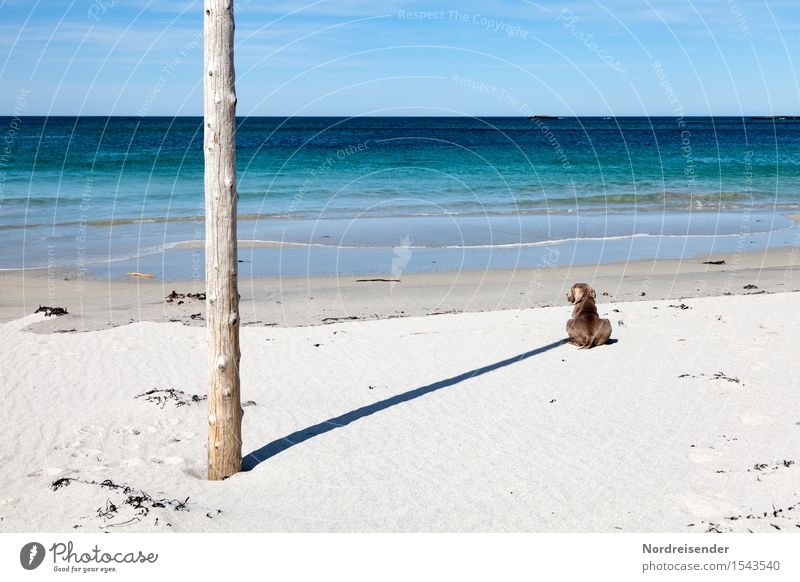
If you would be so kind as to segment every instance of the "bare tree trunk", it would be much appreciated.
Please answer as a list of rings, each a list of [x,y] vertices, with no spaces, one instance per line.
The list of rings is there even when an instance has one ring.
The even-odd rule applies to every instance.
[[[237,212],[235,118],[236,103],[233,49],[234,29],[233,0],[204,0],[204,97],[205,213],[206,230],[205,265],[207,288],[208,392],[208,478],[214,480],[222,479],[241,471],[241,430],[242,412],[240,396],[239,298],[237,280]]]

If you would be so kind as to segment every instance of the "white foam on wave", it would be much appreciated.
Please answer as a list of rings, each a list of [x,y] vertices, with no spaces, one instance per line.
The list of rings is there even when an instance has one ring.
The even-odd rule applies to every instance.
[[[763,235],[770,235],[798,228],[798,224],[784,227],[770,230],[730,233],[690,234],[640,233],[591,237],[571,237],[538,241],[527,241],[507,243],[495,243],[468,245],[427,244],[391,245],[351,245],[257,239],[239,240],[239,246],[245,248],[306,248],[367,250],[392,250],[399,247],[411,249],[506,249],[561,245],[576,242],[600,242],[649,238],[662,239],[703,239],[749,237]],[[196,248],[189,245],[195,245],[199,241],[180,241],[163,246],[164,250]]]

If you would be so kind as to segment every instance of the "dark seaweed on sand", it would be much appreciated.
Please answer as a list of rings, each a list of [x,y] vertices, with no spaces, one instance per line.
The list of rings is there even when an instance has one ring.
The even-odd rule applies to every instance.
[[[175,407],[185,406],[191,404],[207,400],[207,395],[189,394],[173,388],[165,389],[160,389],[156,388],[135,396],[136,399],[142,398],[148,402],[152,402],[158,405],[163,409],[168,402],[172,401]]]
[[[726,375],[724,372],[720,371],[713,374],[708,380],[723,380],[728,382],[733,383],[744,385],[739,378],[733,377]],[[704,372],[697,375],[685,373],[678,376],[678,378],[697,378],[705,376]]]
[[[127,485],[116,484],[110,478],[100,482],[83,480],[71,477],[62,477],[51,483],[51,488],[55,491],[74,482],[95,486],[117,492],[122,495],[121,503],[117,504],[108,498],[103,507],[97,509],[97,515],[107,520],[116,517],[122,507],[127,506],[131,507],[138,516],[147,516],[152,509],[172,507],[175,511],[188,511],[188,497],[182,501],[177,499],[159,498],[154,498],[147,492],[133,488]]]
[[[347,316],[343,317],[329,317],[321,319],[322,323],[334,323],[338,321],[347,320],[356,320],[361,319],[357,316]]]
[[[51,484],[51,488],[55,491],[59,490],[60,488],[65,487],[69,485],[73,479],[65,477],[62,477],[57,479]]]
[[[46,317],[55,316],[60,316],[68,314],[68,312],[65,308],[59,307],[41,306],[33,313],[38,313],[43,312]]]
[[[771,510],[756,512],[745,514],[732,515],[722,518],[720,523],[708,522],[708,528],[706,532],[722,533],[724,531],[732,531],[732,528],[726,526],[721,523],[723,521],[753,520],[758,521],[766,520],[769,525],[777,530],[783,529],[772,521],[782,520],[787,520],[789,526],[793,524],[796,528],[800,528],[800,523],[797,522],[797,517],[800,513],[794,511],[800,508],[800,503],[795,503],[784,508],[777,508],[773,505]],[[689,526],[694,526],[694,524],[689,524]],[[706,523],[701,520],[700,523]]]
[[[741,383],[741,380],[738,378],[728,376],[723,372],[721,371],[714,374],[711,379],[715,379],[724,380],[728,382],[735,383]]]
[[[206,292],[192,293],[182,294],[184,293],[179,293],[174,290],[169,294],[165,298],[167,303],[171,303],[178,299],[183,299],[187,298],[205,301],[206,299]]]

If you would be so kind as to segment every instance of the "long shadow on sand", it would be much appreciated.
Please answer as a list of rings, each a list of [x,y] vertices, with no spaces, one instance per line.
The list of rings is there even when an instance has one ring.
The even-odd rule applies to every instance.
[[[294,446],[312,438],[366,417],[391,407],[420,397],[428,394],[521,361],[560,346],[568,340],[563,339],[535,349],[483,367],[479,368],[421,387],[400,394],[354,410],[312,426],[305,428],[267,444],[244,457],[242,463],[242,471],[249,471],[262,462]]]

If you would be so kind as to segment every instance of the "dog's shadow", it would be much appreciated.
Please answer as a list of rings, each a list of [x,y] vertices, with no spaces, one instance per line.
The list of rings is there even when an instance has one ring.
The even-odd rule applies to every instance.
[[[569,338],[565,338],[504,360],[462,373],[458,375],[423,386],[359,408],[300,430],[271,442],[248,454],[242,459],[242,470],[247,471],[251,470],[264,461],[294,446],[302,443],[314,437],[331,431],[389,408],[415,399],[420,397],[513,364],[563,345],[569,342]]]

